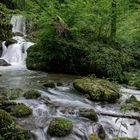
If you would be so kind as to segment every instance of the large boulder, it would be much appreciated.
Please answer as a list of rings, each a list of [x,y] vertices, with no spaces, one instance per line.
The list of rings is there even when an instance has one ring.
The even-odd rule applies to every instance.
[[[95,101],[103,101],[107,102],[112,103],[116,102],[120,97],[119,89],[118,85],[107,80],[94,78],[90,78],[84,77],[86,78],[78,79],[74,80],[73,85],[75,89],[83,94],[89,98],[90,100]]]
[[[73,126],[73,125],[71,121],[63,118],[54,118],[50,123],[48,130],[48,134],[51,136],[58,137],[63,137],[68,135],[72,132]]]
[[[11,65],[7,63],[4,59],[0,59],[0,66],[9,66]]]

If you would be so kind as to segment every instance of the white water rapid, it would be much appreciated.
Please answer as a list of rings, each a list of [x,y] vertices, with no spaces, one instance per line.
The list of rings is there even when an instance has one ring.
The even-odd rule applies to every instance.
[[[12,65],[12,66],[21,67],[25,66],[25,61],[27,56],[27,52],[26,52],[29,47],[33,45],[33,43],[29,42],[28,43],[25,39],[26,31],[25,24],[25,20],[23,16],[19,15],[13,15],[10,22],[13,26],[13,30],[12,28],[13,33],[18,33],[16,32],[23,34],[23,36],[14,36],[13,39],[17,41],[17,43],[7,46],[6,47],[5,42],[2,43],[2,47],[3,51],[2,54],[1,59],[3,59],[8,63]]]

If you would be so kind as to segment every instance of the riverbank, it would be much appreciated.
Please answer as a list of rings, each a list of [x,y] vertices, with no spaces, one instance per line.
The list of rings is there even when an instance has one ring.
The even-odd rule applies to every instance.
[[[122,98],[119,101],[121,103],[110,104],[103,103],[97,102],[93,102],[87,99],[82,95],[81,95],[72,87],[73,80],[79,78],[77,77],[68,75],[58,74],[51,74],[40,72],[25,70],[14,70],[10,69],[6,71],[1,69],[0,72],[2,75],[0,78],[2,87],[7,87],[10,89],[19,87],[22,91],[26,91],[30,89],[34,89],[39,91],[41,93],[41,97],[37,99],[25,99],[22,95],[13,102],[23,103],[29,107],[33,110],[33,114],[29,117],[18,120],[17,118],[16,122],[25,129],[31,131],[35,135],[37,140],[40,140],[41,137],[44,140],[51,140],[52,138],[48,135],[46,135],[48,126],[50,121],[55,117],[63,117],[68,119],[72,121],[74,126],[72,134],[63,139],[73,139],[84,140],[94,132],[93,130],[98,129],[98,123],[102,125],[106,132],[108,139],[111,139],[117,135],[117,133],[115,130],[119,129],[120,125],[122,119],[121,118],[115,123],[117,118],[115,117],[100,115],[98,113],[98,118],[99,120],[97,124],[86,118],[80,117],[77,113],[79,109],[85,108],[89,109],[93,109],[98,112],[101,111],[101,112],[120,113],[120,106],[124,101],[124,100],[132,95],[139,97],[139,91],[133,89],[130,93],[128,88],[127,92],[125,88],[122,90],[123,94]],[[135,137],[139,138],[139,124],[136,120],[130,119],[123,119],[123,122],[127,124],[128,130],[122,126],[120,134],[124,137]],[[43,86],[46,82],[51,80],[52,81],[64,83],[60,86],[56,86],[55,88],[47,88]],[[54,139],[59,140],[59,137]],[[123,130],[126,134],[122,132]],[[81,132],[80,130],[84,130]],[[133,124],[135,125],[130,125]]]

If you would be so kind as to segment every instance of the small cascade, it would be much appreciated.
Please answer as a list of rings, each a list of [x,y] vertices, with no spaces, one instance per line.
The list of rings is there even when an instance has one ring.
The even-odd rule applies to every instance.
[[[11,39],[13,39],[17,41],[17,43],[10,45],[7,47],[5,44],[5,42],[2,43],[2,50],[3,50],[2,54],[1,59],[3,59],[8,63],[12,65],[21,66],[26,65],[25,62],[25,60],[27,56],[27,52],[26,52],[29,47],[33,45],[33,43],[29,42],[26,41],[24,37],[25,37],[26,30],[25,27],[25,20],[23,16],[21,15],[16,15],[12,16],[10,23],[13,25],[13,30],[12,28],[13,33],[17,33],[18,32],[24,35],[22,36],[15,36]]]
[[[16,32],[20,32],[24,34],[26,34],[25,21],[24,17],[21,15],[16,15],[12,16],[10,23],[14,26],[13,27],[12,31],[15,33]]]

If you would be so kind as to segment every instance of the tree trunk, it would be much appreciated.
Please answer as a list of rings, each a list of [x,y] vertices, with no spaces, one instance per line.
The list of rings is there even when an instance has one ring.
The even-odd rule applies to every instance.
[[[112,11],[111,20],[111,32],[110,36],[112,40],[114,40],[116,36],[116,27],[117,17],[117,13],[116,9],[117,11],[116,7],[117,9],[117,4],[116,0],[112,0],[112,4],[111,7]]]
[[[132,115],[124,114],[116,113],[102,112],[97,112],[98,115],[108,116],[113,117],[118,117],[123,118],[134,119],[138,120],[140,123],[140,115]]]

